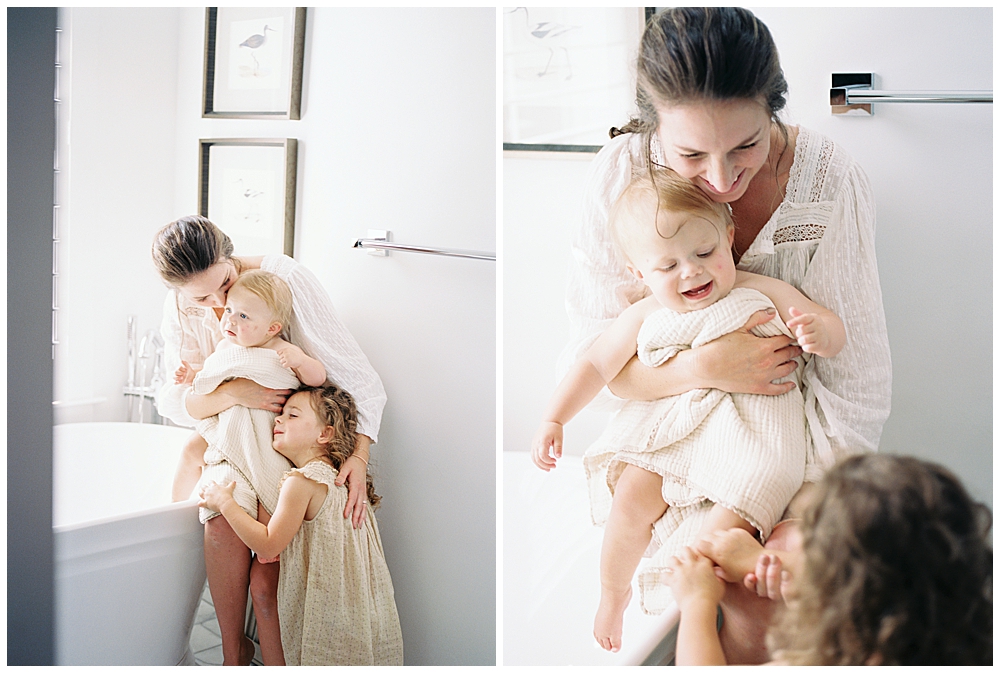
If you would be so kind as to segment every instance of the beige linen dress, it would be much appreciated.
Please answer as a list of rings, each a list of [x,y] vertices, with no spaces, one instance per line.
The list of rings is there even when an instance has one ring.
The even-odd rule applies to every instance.
[[[369,511],[362,528],[356,529],[342,515],[347,499],[347,488],[333,485],[338,472],[329,464],[316,460],[288,473],[297,472],[328,487],[328,496],[314,519],[305,521],[297,534],[282,552],[278,585],[278,606],[285,665],[402,665],[402,638],[392,585],[374,515]]]

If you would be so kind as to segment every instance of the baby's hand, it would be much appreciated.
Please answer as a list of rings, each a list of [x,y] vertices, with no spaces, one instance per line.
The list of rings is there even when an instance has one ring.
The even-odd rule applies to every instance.
[[[186,385],[192,383],[196,375],[196,371],[193,366],[183,360],[181,364],[175,372],[174,379],[175,384]]]
[[[548,471],[556,467],[556,460],[562,456],[563,425],[553,422],[543,422],[532,441],[532,460],[541,469]]]
[[[716,576],[712,560],[696,552],[689,547],[685,547],[678,555],[668,560],[666,569],[661,576],[662,581],[670,586],[677,604],[682,613],[689,607],[699,602],[710,605],[716,605],[721,601],[725,591],[725,585],[722,579]]]
[[[794,307],[789,307],[789,314],[793,316],[786,324],[789,329],[795,336],[797,342],[804,352],[822,355],[830,350],[832,346],[830,336],[827,332],[823,323],[816,314],[805,313]]]
[[[300,348],[292,344],[289,344],[280,348],[276,351],[282,366],[289,369],[295,369],[303,365],[306,357],[304,351]]]
[[[745,530],[737,528],[721,531],[714,531],[696,543],[696,550],[720,567],[720,577],[727,582],[741,582],[747,574],[754,572],[758,558],[764,549],[751,534]]]
[[[235,481],[230,482],[226,487],[213,481],[203,487],[200,492],[200,497],[199,506],[206,507],[220,513],[223,505],[229,500],[233,499],[233,495],[236,485]]]

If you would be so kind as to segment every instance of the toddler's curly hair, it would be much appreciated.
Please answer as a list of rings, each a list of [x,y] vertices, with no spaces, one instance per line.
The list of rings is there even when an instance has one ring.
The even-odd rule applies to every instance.
[[[831,469],[818,486],[803,517],[804,576],[796,579],[796,595],[771,634],[770,644],[778,659],[790,664],[851,665],[992,665],[992,550],[987,538],[992,516],[985,506],[974,501],[956,477],[944,467],[908,456],[869,454],[848,458]]]
[[[328,456],[334,467],[339,471],[348,458],[353,454],[355,448],[357,421],[357,412],[355,403],[350,394],[335,385],[329,383],[321,387],[301,387],[294,392],[309,394],[311,406],[323,424],[333,427],[334,435],[331,441],[326,445]],[[376,509],[382,497],[375,493],[372,476],[366,473],[366,495],[371,508]]]

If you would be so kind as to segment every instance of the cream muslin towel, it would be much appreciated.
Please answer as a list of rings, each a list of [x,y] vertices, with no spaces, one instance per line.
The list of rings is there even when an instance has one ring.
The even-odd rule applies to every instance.
[[[604,433],[588,450],[584,458],[591,498],[591,512],[595,525],[603,525],[607,519],[616,482],[628,463],[663,476],[662,495],[669,508],[654,526],[653,539],[647,554],[653,557],[639,577],[643,610],[654,615],[664,610],[672,599],[668,587],[659,581],[659,573],[671,556],[695,541],[701,525],[714,502],[727,507],[754,525],[765,539],[803,482],[807,449],[804,405],[797,375],[803,363],[790,378],[798,387],[780,396],[733,394],[714,389],[696,389],[684,394],[653,401],[629,401],[615,414]],[[694,348],[742,327],[755,311],[773,307],[771,300],[756,290],[736,287],[724,298],[704,309],[681,314],[665,308],[647,317],[638,335],[638,355],[643,364],[658,366],[683,349]],[[792,335],[776,314],[773,320],[753,330],[757,336]]]
[[[210,480],[226,484],[235,479],[237,483],[234,499],[256,520],[258,499],[272,515],[276,506],[282,477],[291,468],[291,463],[272,448],[273,426],[276,413],[237,405],[199,422],[195,429],[209,443],[205,456],[206,466],[198,487]],[[248,348],[227,344],[208,357],[193,383],[193,393],[200,394],[212,393],[221,383],[234,378],[246,378],[266,387],[276,389],[294,389],[300,386],[295,374],[282,366],[275,351],[263,348]],[[219,513],[202,507],[199,516],[203,523]]]

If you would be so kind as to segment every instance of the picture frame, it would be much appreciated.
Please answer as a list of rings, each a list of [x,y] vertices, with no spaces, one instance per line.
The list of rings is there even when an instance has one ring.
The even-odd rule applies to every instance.
[[[503,148],[504,152],[557,152],[596,153],[609,139],[610,127],[624,125],[635,113],[635,60],[645,22],[657,11],[654,7],[580,8],[518,8],[503,9]]]
[[[270,139],[200,139],[198,211],[227,233],[233,241],[236,249],[257,255],[274,254],[294,255],[294,239],[297,151],[297,140],[293,138]]]
[[[206,9],[206,19],[202,117],[246,119],[300,119],[305,36],[306,7],[250,8],[210,7]]]

